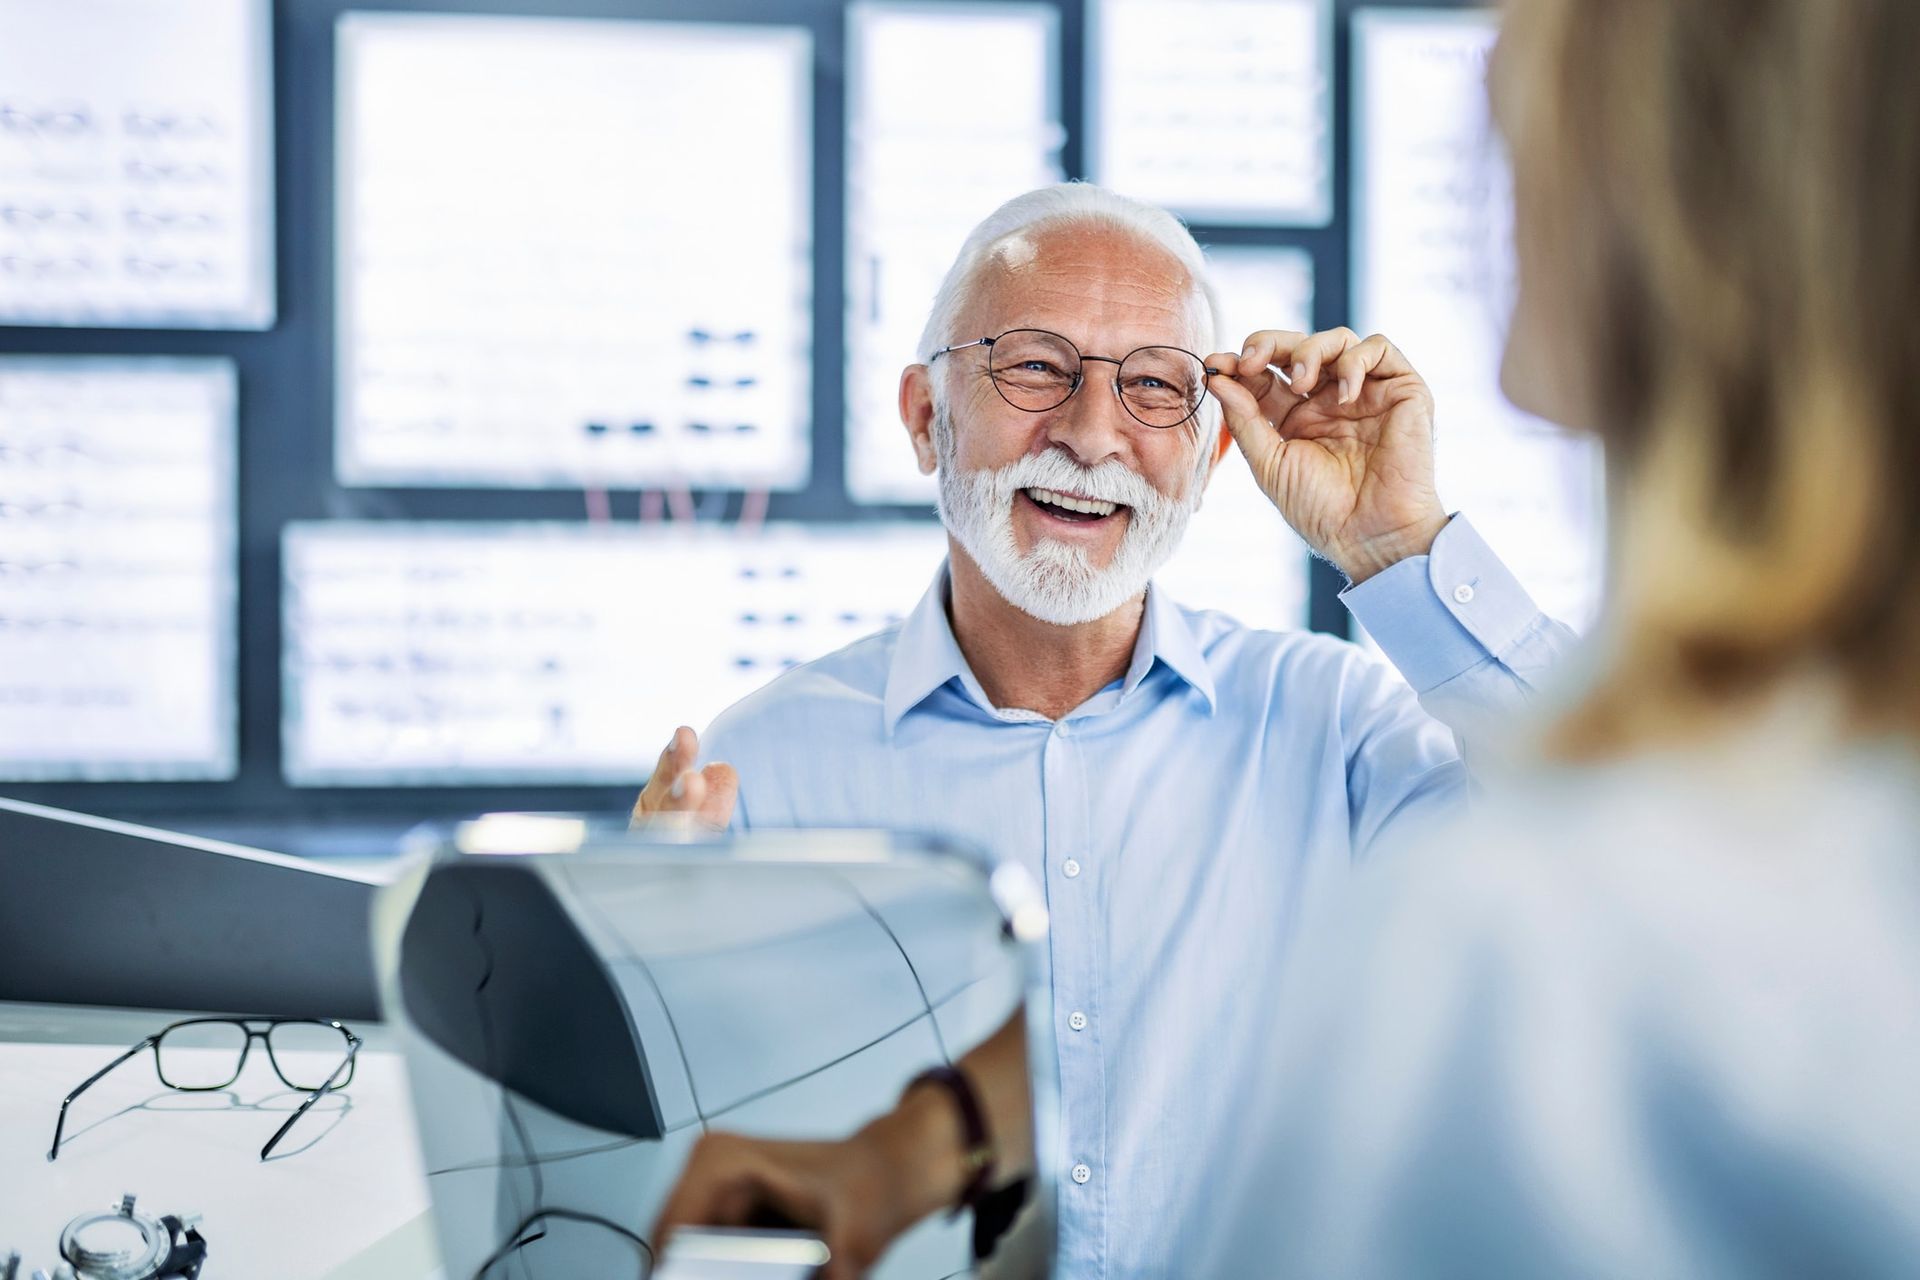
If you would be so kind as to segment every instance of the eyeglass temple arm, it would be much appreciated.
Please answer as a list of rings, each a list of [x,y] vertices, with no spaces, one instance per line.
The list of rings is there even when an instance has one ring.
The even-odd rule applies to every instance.
[[[929,363],[937,359],[942,355],[961,350],[982,346],[991,346],[998,340],[993,337],[985,337],[973,341],[944,347],[934,352],[929,358]]]
[[[300,1118],[322,1097],[336,1088],[335,1082],[351,1067],[362,1041],[348,1033],[349,1045],[347,1053],[340,1066],[319,1089],[313,1091],[297,1109],[275,1132],[260,1151],[260,1160],[265,1161],[281,1140]]]
[[[65,1118],[69,1106],[77,1097],[110,1072],[142,1051],[156,1044],[160,1037],[154,1034],[129,1048],[69,1093],[63,1100],[59,1109],[53,1140],[46,1159],[52,1163],[56,1158],[62,1139]]]

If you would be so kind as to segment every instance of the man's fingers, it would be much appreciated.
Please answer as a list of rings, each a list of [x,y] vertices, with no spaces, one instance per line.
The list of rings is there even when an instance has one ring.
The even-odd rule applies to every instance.
[[[642,792],[642,801],[657,800],[664,794],[665,788],[680,770],[674,764],[679,741],[680,730],[676,730],[662,750]]]
[[[739,777],[733,766],[723,762],[716,762],[706,766],[700,775],[705,795],[696,808],[701,820],[716,829],[722,829],[730,825],[739,790]]]
[[[632,816],[636,822],[651,814],[683,807],[672,793],[675,782],[696,764],[699,748],[698,737],[689,726],[679,726],[661,753],[655,767],[637,799]]]
[[[1239,447],[1257,474],[1261,474],[1272,455],[1280,446],[1280,436],[1263,412],[1260,402],[1241,380],[1223,375],[1209,380],[1210,389],[1222,405],[1224,422]]]
[[[1376,334],[1342,352],[1333,363],[1331,370],[1338,383],[1338,399],[1341,404],[1351,403],[1358,399],[1366,378],[1387,359],[1391,349],[1385,338]]]
[[[1240,357],[1238,353],[1224,352],[1215,352],[1204,357],[1203,362],[1209,372],[1209,378],[1215,374],[1231,377],[1237,373]]]
[[[674,776],[693,767],[698,755],[699,746],[698,737],[691,727],[683,725],[676,729],[668,749],[671,772]]]
[[[1218,353],[1208,358],[1207,364],[1229,375],[1261,401],[1268,398],[1278,377],[1272,368],[1284,369],[1293,394],[1308,398],[1329,379],[1335,380],[1342,405],[1357,400],[1367,376],[1394,377],[1414,372],[1403,356],[1385,337],[1375,334],[1363,340],[1349,328],[1338,327],[1309,335],[1287,330],[1262,330],[1249,335],[1239,354]],[[1211,380],[1209,386],[1219,395],[1220,380]]]
[[[1270,365],[1286,367],[1295,348],[1309,336],[1303,332],[1274,329],[1257,331],[1249,335],[1243,343],[1239,359],[1241,377],[1250,376],[1264,370]]]
[[[707,800],[709,788],[704,771],[690,769],[680,774],[670,786],[668,794],[668,807],[670,811],[698,814]]]
[[[1345,328],[1337,328],[1310,335],[1295,345],[1291,353],[1291,387],[1297,394],[1312,395],[1320,385],[1323,369],[1336,361],[1349,348],[1358,344],[1358,335]]]

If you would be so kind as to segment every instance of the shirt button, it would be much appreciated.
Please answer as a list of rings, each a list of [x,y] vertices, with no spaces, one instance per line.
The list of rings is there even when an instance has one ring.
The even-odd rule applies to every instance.
[[[1068,858],[1063,864],[1062,871],[1067,878],[1075,878],[1081,873],[1081,865],[1076,859]]]
[[[1090,1180],[1092,1171],[1085,1163],[1077,1164],[1072,1168],[1070,1176],[1075,1183],[1083,1185]]]
[[[1068,1021],[1070,1028],[1076,1032],[1084,1030],[1087,1025],[1087,1017],[1083,1012],[1075,1011],[1070,1014]]]
[[[1453,598],[1459,603],[1464,605],[1471,602],[1475,596],[1474,588],[1468,584],[1460,584],[1454,589]]]

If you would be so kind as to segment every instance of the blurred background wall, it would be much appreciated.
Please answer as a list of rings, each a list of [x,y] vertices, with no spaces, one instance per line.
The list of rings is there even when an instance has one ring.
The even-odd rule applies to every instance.
[[[308,852],[375,852],[414,819],[487,808],[625,808],[675,723],[701,725],[741,692],[907,612],[942,554],[927,481],[914,475],[890,397],[942,270],[971,224],[1007,195],[1060,177],[1097,180],[1179,211],[1216,258],[1232,346],[1256,325],[1377,328],[1404,347],[1439,396],[1443,497],[1487,528],[1549,608],[1579,621],[1598,592],[1598,461],[1505,407],[1491,379],[1504,279],[1504,200],[1477,93],[1492,21],[1478,9],[1302,0],[759,0],[373,4],[318,0],[0,0],[0,794]],[[1227,609],[1252,625],[1347,632],[1338,574],[1308,557],[1230,459],[1164,584],[1187,604]]]

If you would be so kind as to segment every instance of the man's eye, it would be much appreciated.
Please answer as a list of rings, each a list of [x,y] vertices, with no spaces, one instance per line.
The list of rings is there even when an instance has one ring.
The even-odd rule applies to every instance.
[[[1052,376],[1065,376],[1063,371],[1056,366],[1042,360],[1028,360],[1021,363],[1019,368],[1023,371]]]

